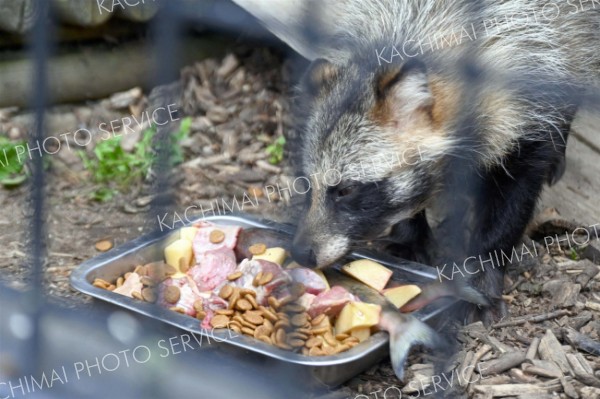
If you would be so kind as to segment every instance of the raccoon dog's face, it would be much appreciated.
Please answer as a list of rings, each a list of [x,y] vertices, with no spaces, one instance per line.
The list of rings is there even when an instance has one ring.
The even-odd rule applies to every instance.
[[[298,192],[300,182],[306,183],[305,208],[301,216],[292,247],[292,256],[298,263],[311,267],[323,267],[343,257],[359,241],[376,238],[397,222],[410,217],[423,209],[435,186],[441,157],[448,143],[442,132],[439,111],[435,109],[434,91],[424,65],[416,62],[395,67],[363,69],[358,65],[337,66],[323,60],[316,60],[305,75],[302,88],[306,103],[301,140],[303,144],[300,175],[295,188]]]

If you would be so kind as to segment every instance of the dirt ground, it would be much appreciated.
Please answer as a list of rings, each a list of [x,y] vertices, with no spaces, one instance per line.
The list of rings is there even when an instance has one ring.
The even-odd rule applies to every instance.
[[[570,241],[548,245],[544,238],[571,232],[580,226],[593,234],[592,226],[599,220],[564,220],[551,209],[542,211],[528,234],[536,240],[535,251],[530,240],[524,242],[532,255],[524,255],[510,267],[505,283],[505,297],[511,317],[488,331],[479,322],[465,327],[459,335],[462,350],[456,356],[454,372],[459,382],[444,390],[448,397],[575,398],[600,398],[600,357],[591,353],[599,347],[600,317],[600,246],[597,239],[590,245],[569,247]],[[184,144],[185,161],[173,171],[174,212],[182,213],[189,205],[208,207],[216,199],[230,202],[246,193],[256,194],[260,204],[239,210],[277,220],[285,220],[293,199],[284,195],[270,195],[266,186],[283,185],[292,173],[289,164],[290,154],[286,151],[282,165],[272,165],[267,160],[266,147],[282,134],[291,140],[295,136],[289,105],[291,67],[269,49],[239,49],[221,59],[209,59],[182,69],[182,114],[192,117],[191,136]],[[75,308],[85,307],[92,299],[70,288],[69,275],[81,262],[97,255],[96,242],[107,239],[117,246],[160,227],[157,215],[149,211],[153,192],[152,176],[104,204],[90,199],[94,186],[79,157],[63,149],[51,157],[46,177],[45,213],[46,261],[44,270],[48,301]],[[11,190],[0,189],[0,278],[10,287],[23,290],[29,282],[27,260],[30,230],[29,183]],[[406,386],[397,380],[387,360],[331,392],[330,398],[396,398],[401,395],[432,396],[438,390],[427,355],[416,353],[410,359]],[[120,103],[113,98],[92,103],[56,107],[51,110],[52,133],[57,135],[84,126],[94,132],[100,122],[140,114],[148,104],[148,93],[124,94],[125,102]],[[24,138],[31,123],[30,114],[3,109],[0,113],[0,130],[15,138]],[[571,234],[570,238],[583,243],[585,236]],[[131,134],[132,143],[139,139],[139,134]],[[93,143],[85,150],[92,151]]]

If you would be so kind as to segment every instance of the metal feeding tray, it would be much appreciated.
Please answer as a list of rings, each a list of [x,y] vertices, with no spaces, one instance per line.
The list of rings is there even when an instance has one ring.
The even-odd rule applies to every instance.
[[[296,369],[297,375],[328,386],[336,386],[362,372],[381,360],[388,354],[388,333],[380,332],[372,335],[369,339],[347,351],[330,356],[312,357],[290,352],[262,342],[245,335],[231,335],[228,330],[209,331],[201,329],[198,320],[157,306],[92,286],[92,282],[97,278],[111,281],[131,270],[136,265],[162,260],[165,247],[178,238],[178,230],[164,232],[156,232],[141,237],[83,263],[71,275],[71,284],[76,289],[91,296],[180,328],[189,332],[211,338],[234,351],[236,356],[259,355]],[[379,254],[364,252],[354,252],[347,258],[352,259],[368,258],[389,266],[394,272],[394,279],[402,282],[421,284],[436,279],[435,269],[429,267]],[[260,220],[244,215],[229,215],[205,218],[204,220],[223,225],[235,225],[244,228],[256,227],[275,230],[289,234],[293,232],[293,226],[265,220]],[[432,304],[416,312],[415,316],[424,321],[431,322],[453,303],[445,302]]]

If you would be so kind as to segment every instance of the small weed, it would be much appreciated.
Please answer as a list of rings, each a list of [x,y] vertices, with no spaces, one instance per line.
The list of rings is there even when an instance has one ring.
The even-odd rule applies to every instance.
[[[0,136],[0,184],[6,187],[14,187],[23,183],[28,177],[27,171],[23,163],[19,161],[19,157],[17,155],[16,146],[26,146],[26,141],[11,141],[6,137]]]
[[[285,136],[279,136],[273,143],[268,146],[265,151],[269,155],[268,162],[275,165],[280,163],[283,159],[284,150],[284,146],[286,142]]]
[[[91,173],[93,182],[103,186],[94,191],[92,196],[95,200],[102,201],[110,200],[115,195],[130,185],[140,181],[147,177],[156,158],[156,155],[152,148],[153,137],[157,134],[154,126],[142,132],[142,138],[131,153],[124,151],[121,146],[122,136],[117,136],[97,143],[91,158],[83,151],[79,152],[85,167]],[[175,165],[183,161],[183,152],[178,142],[188,137],[192,119],[188,117],[182,119],[179,130],[170,135],[170,164]]]
[[[576,249],[575,248],[571,248],[570,254],[570,258],[573,260],[577,260],[579,259],[579,255]]]

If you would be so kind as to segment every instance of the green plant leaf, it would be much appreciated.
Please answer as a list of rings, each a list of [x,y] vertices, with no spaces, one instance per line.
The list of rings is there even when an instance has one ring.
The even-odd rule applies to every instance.
[[[6,137],[0,135],[0,184],[1,184],[7,187],[13,187],[22,184],[27,178],[27,172],[24,164],[25,160],[20,160],[16,150],[16,146],[25,146],[27,141],[12,141]]]
[[[284,146],[286,142],[285,136],[280,136],[266,147],[265,151],[269,156],[268,161],[272,164],[279,164],[283,159],[284,150]]]
[[[143,131],[139,141],[131,153],[124,151],[121,146],[122,136],[115,136],[97,143],[92,156],[88,156],[85,152],[81,151],[79,153],[85,168],[90,172],[93,182],[104,185],[91,194],[94,199],[100,201],[106,201],[111,199],[119,192],[131,185],[139,182],[148,175],[156,159],[156,151],[152,147],[157,131],[155,125]],[[184,155],[179,142],[187,138],[191,127],[191,118],[187,117],[182,119],[179,129],[169,135],[169,162],[171,167],[184,161]],[[159,147],[162,143],[155,143],[155,148]]]

